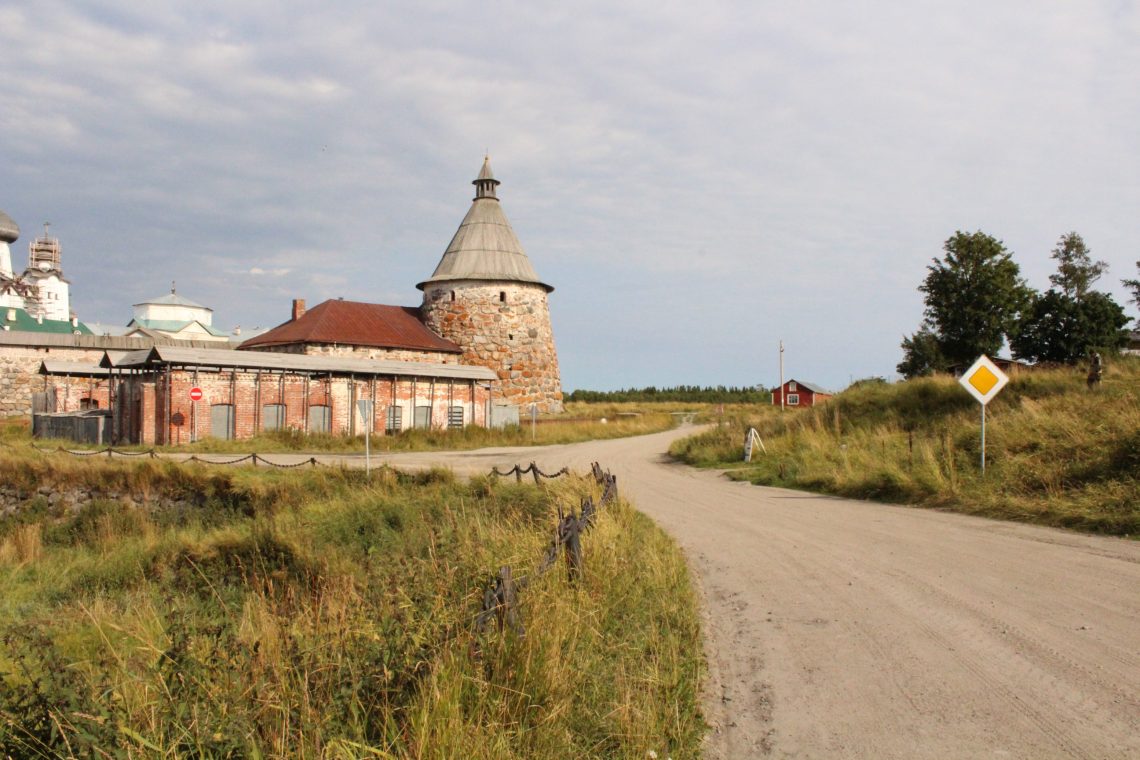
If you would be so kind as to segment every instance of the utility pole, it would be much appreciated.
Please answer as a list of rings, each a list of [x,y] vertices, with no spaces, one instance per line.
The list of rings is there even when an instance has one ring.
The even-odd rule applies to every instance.
[[[779,366],[780,402],[781,410],[783,413],[785,406],[784,379],[784,366],[783,362],[784,356],[784,348],[783,341],[779,340]]]

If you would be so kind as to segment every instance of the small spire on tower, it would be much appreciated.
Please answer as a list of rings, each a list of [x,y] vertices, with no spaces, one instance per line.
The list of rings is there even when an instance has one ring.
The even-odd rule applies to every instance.
[[[477,190],[475,200],[483,198],[488,198],[497,200],[496,187],[500,182],[494,178],[489,161],[489,155],[485,155],[483,164],[478,176],[473,182]]]

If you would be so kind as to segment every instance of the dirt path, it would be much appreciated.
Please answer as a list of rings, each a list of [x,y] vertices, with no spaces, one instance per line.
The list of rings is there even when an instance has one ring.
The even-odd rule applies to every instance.
[[[685,550],[703,593],[712,680],[708,709],[715,726],[706,755],[713,758],[1140,758],[1140,543],[953,515],[732,483],[718,475],[668,463],[662,454],[684,430],[636,438],[543,448],[384,456],[397,467],[442,463],[468,474],[535,460],[544,471],[599,461],[618,476],[621,492],[674,536]]]

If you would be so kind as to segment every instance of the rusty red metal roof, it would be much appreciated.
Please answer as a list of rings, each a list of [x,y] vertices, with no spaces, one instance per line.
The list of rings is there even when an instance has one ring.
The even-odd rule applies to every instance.
[[[238,345],[239,350],[298,344],[329,344],[417,350],[452,353],[463,353],[458,345],[435,334],[422,323],[419,308],[338,300],[328,300],[306,311],[299,319],[291,320]]]

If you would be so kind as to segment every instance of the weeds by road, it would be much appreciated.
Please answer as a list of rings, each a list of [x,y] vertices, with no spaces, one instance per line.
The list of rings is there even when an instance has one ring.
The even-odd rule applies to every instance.
[[[686,567],[674,544],[649,521],[620,501],[600,514],[590,541],[584,580],[569,588],[564,573],[548,572],[525,594],[526,636],[490,633],[473,657],[472,623],[487,581],[503,562],[525,571],[542,550],[558,507],[573,507],[593,484],[578,478],[536,486],[482,477],[461,484],[446,470],[404,475],[385,469],[372,474],[328,468],[286,471],[240,468],[209,470],[158,460],[121,462],[28,452],[0,457],[0,482],[25,502],[0,521],[0,736],[0,756],[37,757],[115,755],[229,757],[435,757],[516,758],[696,756],[703,728],[697,694],[701,665],[696,607]]]
[[[1110,364],[1099,389],[1089,392],[1080,368],[1044,369],[1020,373],[987,408],[986,475],[980,472],[980,410],[978,404],[950,377],[925,378],[897,384],[871,383],[857,385],[817,408],[784,411],[764,407],[734,417],[716,429],[675,443],[670,453],[689,464],[729,469],[734,479],[854,497],[927,506],[989,516],[1120,535],[1140,534],[1140,357],[1121,357]],[[741,462],[746,428],[756,427],[768,453],[757,452],[751,465]]]

